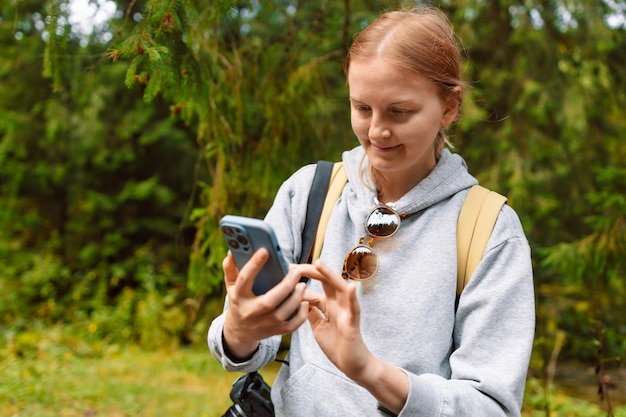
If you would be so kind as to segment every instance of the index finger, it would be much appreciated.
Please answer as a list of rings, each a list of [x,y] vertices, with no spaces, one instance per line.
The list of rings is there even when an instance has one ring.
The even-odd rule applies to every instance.
[[[327,296],[334,297],[336,292],[345,291],[348,287],[348,282],[320,260],[318,260],[306,270],[306,275],[321,282],[325,293]]]
[[[224,272],[224,281],[227,288],[234,285],[236,281],[237,277],[239,273],[239,270],[235,262],[232,252],[229,250],[227,254],[222,263],[222,268]]]

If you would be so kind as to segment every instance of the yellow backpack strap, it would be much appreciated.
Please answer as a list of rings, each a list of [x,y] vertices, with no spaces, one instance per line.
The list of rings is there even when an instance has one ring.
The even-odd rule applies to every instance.
[[[494,227],[497,218],[503,205],[507,202],[507,198],[495,192],[489,190],[479,185],[475,185],[470,189],[460,213],[457,225],[457,296],[459,296],[469,281],[476,267],[481,260],[486,246]]]
[[[347,176],[342,162],[335,162],[333,168],[328,190],[322,211],[314,242],[311,262],[313,262],[319,258],[324,240],[325,233],[332,210],[335,204],[342,192],[347,182]]]

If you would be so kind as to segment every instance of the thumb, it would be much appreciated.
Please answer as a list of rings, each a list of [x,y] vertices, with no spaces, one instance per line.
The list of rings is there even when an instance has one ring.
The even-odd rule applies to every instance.
[[[318,328],[321,324],[327,323],[326,317],[322,310],[316,305],[309,304],[308,317],[309,322],[312,328],[314,329]]]
[[[261,248],[256,251],[246,263],[239,269],[236,264],[234,256],[230,250],[229,253],[223,264],[227,289],[234,286],[240,287],[242,291],[252,293],[252,289],[255,278],[269,257],[269,251],[265,248]]]

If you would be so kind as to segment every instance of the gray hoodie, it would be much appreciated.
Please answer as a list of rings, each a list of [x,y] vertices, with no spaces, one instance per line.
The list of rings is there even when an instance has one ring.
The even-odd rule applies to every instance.
[[[469,173],[461,157],[444,150],[435,170],[394,204],[396,211],[406,214],[397,233],[389,239],[376,239],[373,246],[379,257],[379,269],[372,285],[358,284],[363,339],[374,355],[404,371],[410,379],[410,389],[407,401],[399,416],[519,416],[534,333],[535,318],[533,281],[529,246],[517,215],[507,204],[503,207],[481,261],[455,307],[456,277],[456,221],[469,188],[478,182]],[[375,398],[367,391],[350,380],[327,359],[315,341],[309,323],[305,322],[293,335],[287,365],[282,366],[272,388],[272,396],[277,416],[301,417],[310,416],[384,416]],[[375,193],[360,182],[358,168],[364,149],[358,147],[342,155],[349,181],[331,214],[321,255],[321,260],[340,274],[345,256],[364,233],[364,220],[375,205]],[[315,170],[314,164],[302,168],[286,181],[280,189],[266,219],[274,228],[283,251],[289,262],[296,262],[301,251],[301,237],[308,196]],[[261,341],[260,348],[248,362],[236,363],[223,354],[222,335],[224,314],[212,321],[208,336],[209,349],[228,371],[246,372],[256,370],[274,360],[280,341],[280,336]],[[322,292],[321,285],[313,280],[308,284],[312,290]]]

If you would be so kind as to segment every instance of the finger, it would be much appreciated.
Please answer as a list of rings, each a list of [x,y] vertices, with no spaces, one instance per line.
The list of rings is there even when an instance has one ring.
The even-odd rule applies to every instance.
[[[353,324],[359,327],[360,317],[360,305],[358,301],[357,292],[357,286],[353,283],[348,283],[347,288],[347,292],[349,303],[349,307],[351,315],[353,319]]]
[[[285,302],[287,302],[293,294],[294,290],[299,282],[300,277],[292,267],[287,274],[277,285],[267,292],[259,296],[260,303],[264,306],[265,312],[270,312],[282,307]],[[300,294],[298,304],[302,299],[302,294]],[[300,290],[303,294],[304,289]],[[306,286],[302,283],[303,288]]]
[[[290,295],[282,303],[279,308],[276,309],[275,314],[278,319],[284,321],[288,321],[292,319],[296,316],[301,305],[303,299],[303,295],[306,287],[304,283],[298,283]]]
[[[312,306],[316,307],[322,311],[326,311],[326,297],[323,295],[310,290],[306,290],[303,296],[303,299],[308,302]]]
[[[319,280],[322,284],[326,296],[330,298],[336,298],[338,292],[343,292],[347,287],[347,282],[331,269],[319,260],[314,263],[313,266],[316,272],[310,275],[313,278]]]
[[[243,290],[249,291],[251,294],[254,280],[269,257],[269,253],[266,248],[261,248],[255,252],[247,263],[240,270],[235,284]]]
[[[284,322],[285,325],[283,334],[295,332],[294,331],[298,328],[306,321],[308,316],[309,306],[308,302],[303,301],[300,305],[294,317],[288,321]]]
[[[336,273],[329,267],[320,260],[318,259],[313,265],[320,274],[322,278],[320,280],[324,281],[331,285],[335,288],[339,290],[345,290],[348,284],[348,281],[344,280],[340,275]]]
[[[314,266],[308,263],[303,264],[294,264],[290,265],[290,269],[289,272],[297,276],[299,280],[303,278],[315,278],[310,275],[319,275],[319,273]]]
[[[324,271],[322,271],[314,265],[308,264],[301,264],[299,265],[295,265],[292,271],[302,277],[309,277],[318,281],[320,281],[323,285],[330,282],[330,277],[324,275],[330,271],[330,275],[334,273],[328,268]]]
[[[227,254],[222,263],[222,267],[224,272],[224,278],[225,284],[227,288],[235,284],[239,271],[234,260],[233,256],[231,251],[229,250]]]
[[[290,271],[293,270],[293,272],[299,275],[300,281],[307,281],[312,278],[313,279],[321,280],[323,278],[318,270],[310,263],[304,263],[302,264],[294,264],[290,265]]]
[[[325,315],[322,310],[315,306],[311,305],[309,306],[307,317],[313,329],[317,328],[323,325],[328,325],[327,317]]]

